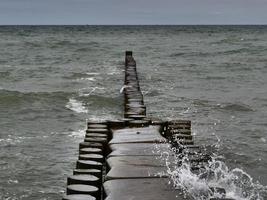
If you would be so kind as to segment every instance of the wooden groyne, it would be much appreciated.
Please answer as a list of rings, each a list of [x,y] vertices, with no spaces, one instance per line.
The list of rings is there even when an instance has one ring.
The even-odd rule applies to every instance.
[[[193,173],[198,173],[204,164],[211,158],[205,154],[201,154],[201,147],[194,145],[191,133],[191,121],[185,120],[162,121],[149,118],[146,115],[146,108],[140,87],[136,68],[136,64],[131,51],[126,51],[125,62],[124,98],[124,118],[118,120],[100,121],[88,121],[87,128],[84,141],[79,144],[79,156],[72,176],[67,177],[67,190],[63,200],[149,200],[177,200],[190,199],[189,197],[185,197],[182,191],[175,189],[170,183],[169,175],[166,173],[161,173],[166,171],[166,163],[157,158],[165,151],[170,152],[170,146],[175,147],[175,153],[181,157],[189,155]],[[221,188],[210,188],[214,191],[216,190],[222,193],[226,192]],[[155,145],[161,150],[162,151],[155,151]]]

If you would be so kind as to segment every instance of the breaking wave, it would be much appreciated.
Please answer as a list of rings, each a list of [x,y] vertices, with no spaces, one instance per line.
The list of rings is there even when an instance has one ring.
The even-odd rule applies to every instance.
[[[67,108],[77,113],[88,113],[88,111],[86,107],[85,107],[83,103],[73,98],[70,98],[68,103],[66,104],[66,108]]]
[[[185,198],[188,197],[197,200],[208,200],[211,198],[226,198],[238,200],[263,200],[267,198],[267,186],[261,185],[258,181],[254,181],[250,175],[241,169],[237,168],[231,169],[222,161],[220,156],[213,153],[208,162],[201,162],[196,165],[192,161],[192,153],[184,146],[181,147],[184,148],[182,153],[177,154],[178,149],[172,147],[169,152],[163,151],[161,153],[161,159],[165,162],[166,168],[166,173],[170,178],[170,182],[175,188],[183,191]],[[203,147],[203,153],[197,153],[197,158],[205,155],[206,148]]]

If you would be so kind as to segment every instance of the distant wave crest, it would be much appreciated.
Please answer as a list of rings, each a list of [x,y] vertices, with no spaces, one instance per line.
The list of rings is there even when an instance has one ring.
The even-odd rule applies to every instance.
[[[219,108],[227,111],[234,111],[245,112],[249,112],[254,111],[251,107],[245,104],[241,103],[227,103],[229,104],[225,104],[219,105]]]

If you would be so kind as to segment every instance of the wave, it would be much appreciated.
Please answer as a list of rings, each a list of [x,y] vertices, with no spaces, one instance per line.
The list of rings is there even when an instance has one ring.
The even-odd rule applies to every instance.
[[[25,41],[23,44],[23,45],[28,47],[31,48],[42,48],[44,44],[45,43],[43,43],[39,41]]]
[[[206,76],[205,79],[208,80],[222,80],[226,79],[226,77],[220,76]]]
[[[219,109],[227,111],[232,111],[245,112],[249,112],[254,111],[251,107],[245,104],[241,103],[229,103],[225,104],[219,104],[218,103]]]
[[[72,49],[76,49],[75,51],[78,52],[91,51],[94,49],[91,47],[99,47],[99,43],[94,41],[88,42],[80,42],[68,40],[60,40],[62,41],[52,42],[50,43],[50,47],[52,48],[71,47]],[[79,47],[78,49],[75,48]]]
[[[0,72],[0,78],[1,78],[5,79],[11,75],[12,74],[8,71],[2,72],[4,71]]]
[[[91,81],[95,80],[95,77],[91,77],[94,76],[98,75],[101,73],[93,72],[86,72],[84,73],[73,73],[73,74],[69,76],[65,76],[64,78],[68,79],[83,80],[93,80]]]
[[[260,39],[256,37],[250,38],[234,37],[226,37],[228,38],[224,38],[219,40],[215,42],[211,42],[211,44],[216,45],[231,44],[249,44],[247,45],[254,43],[258,41],[260,41]]]
[[[85,52],[91,52],[95,50],[91,47],[82,47],[77,49],[74,51],[78,53]]]
[[[158,90],[154,90],[156,89],[152,90],[151,90],[146,93],[145,94],[145,95],[150,97],[154,97],[162,95],[162,93]]]
[[[67,108],[77,113],[88,113],[88,111],[86,107],[85,107],[83,103],[73,98],[70,98],[68,103],[66,104],[66,108]]]
[[[170,54],[170,57],[176,57],[186,55],[186,53],[184,52],[180,52],[178,53],[174,53]]]
[[[78,99],[84,102],[89,105],[93,105],[92,109],[103,109],[104,107],[109,109],[117,106],[121,106],[121,105],[123,102],[120,95],[115,97],[108,97],[99,95],[95,95],[91,94],[88,96],[82,96]]]
[[[91,95],[97,90],[103,90],[106,88],[100,87],[94,87],[92,88],[86,88],[80,89],[79,93],[79,97],[87,97]]]
[[[31,136],[23,136],[13,135],[9,135],[5,138],[0,138],[0,144],[3,146],[9,146],[16,145],[20,143],[22,143],[29,140],[38,139],[36,138],[43,139],[49,137],[45,135],[37,136],[39,135]],[[1,166],[1,162],[0,164]]]
[[[91,82],[95,81],[95,78],[94,77],[88,77],[84,78],[81,78],[76,81],[93,81]]]
[[[107,73],[107,75],[114,75],[121,74],[121,71],[112,70],[112,71]]]
[[[88,72],[85,74],[90,75],[99,75],[101,73],[93,72]]]
[[[76,131],[72,131],[70,135],[68,136],[76,138],[78,137],[79,138],[84,137],[86,129],[80,129]]]
[[[25,103],[30,104],[37,101],[40,101],[44,103],[56,102],[59,101],[63,102],[67,100],[69,98],[67,97],[71,95],[74,93],[58,91],[52,92],[28,92],[14,91],[2,89],[0,89],[0,101],[2,105],[6,105],[19,104]]]
[[[249,53],[253,50],[250,48],[238,48],[240,49],[226,50],[228,51],[219,52],[215,52],[215,54],[232,55],[230,54],[234,54],[245,53]]]
[[[165,163],[166,167],[166,171],[160,173],[169,175],[171,184],[172,183],[176,189],[181,189],[184,193],[185,197],[189,197],[196,200],[207,200],[211,198],[232,198],[236,200],[262,200],[266,199],[267,195],[267,186],[263,186],[258,182],[253,180],[253,178],[247,173],[241,169],[237,168],[231,169],[221,160],[221,156],[217,155],[214,153],[211,157],[210,161],[203,166],[203,162],[198,165],[203,169],[198,172],[192,172],[192,167],[196,167],[196,165],[192,166],[190,159],[190,153],[183,153],[182,158],[180,153],[178,156],[175,152],[178,151],[174,148],[168,151],[164,150],[160,150],[158,146],[156,151],[161,151],[160,159]],[[221,193],[219,188],[222,188],[226,191]],[[186,149],[186,146],[182,147]]]
[[[209,57],[225,55],[242,54],[256,54],[256,55],[263,52],[264,51],[266,51],[266,49],[255,47],[251,47],[249,48],[240,48],[228,50],[222,51],[213,51],[209,52],[197,51],[189,51],[185,52],[173,53],[169,55],[170,58],[181,57]]]

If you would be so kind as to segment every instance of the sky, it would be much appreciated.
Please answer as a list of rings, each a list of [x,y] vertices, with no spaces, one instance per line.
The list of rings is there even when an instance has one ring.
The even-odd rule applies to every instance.
[[[138,24],[172,24],[176,25],[183,24],[267,24],[267,0],[0,0],[0,25],[81,25],[87,24],[90,25],[123,25],[127,24],[131,25]]]

